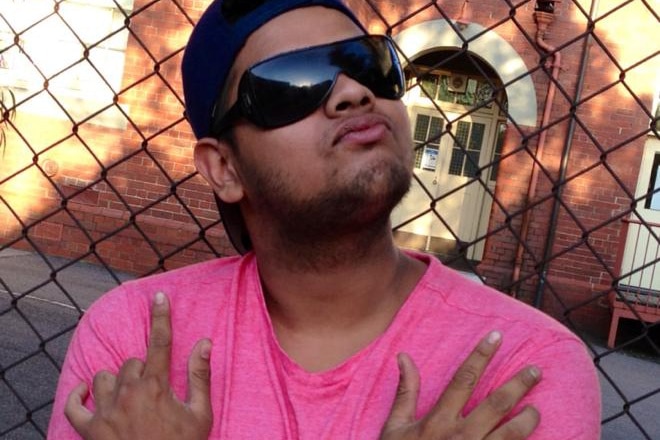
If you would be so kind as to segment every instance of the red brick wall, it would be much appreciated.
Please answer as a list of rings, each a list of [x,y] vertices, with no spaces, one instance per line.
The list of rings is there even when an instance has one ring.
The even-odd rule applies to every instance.
[[[106,263],[117,269],[140,273],[154,270],[160,260],[167,260],[164,267],[171,268],[210,258],[212,253],[208,246],[198,243],[172,255],[175,249],[193,241],[200,236],[199,229],[180,202],[184,202],[205,228],[217,221],[217,212],[208,187],[199,176],[189,178],[194,171],[192,160],[193,135],[183,117],[179,68],[183,46],[192,27],[187,18],[170,2],[151,2],[136,0],[134,7],[135,15],[130,21],[131,34],[126,51],[124,77],[117,101],[126,111],[125,129],[108,128],[90,122],[74,125],[69,121],[34,115],[19,111],[12,127],[8,127],[6,153],[0,165],[0,194],[15,211],[11,213],[6,204],[0,204],[1,238],[17,247],[75,259],[93,251]],[[233,253],[221,227],[215,226],[204,234],[220,253]],[[201,12],[192,8],[193,2],[186,2],[186,11],[195,21]],[[169,195],[173,184],[182,181],[175,189],[180,201]],[[98,262],[98,258],[91,254],[88,259]]]

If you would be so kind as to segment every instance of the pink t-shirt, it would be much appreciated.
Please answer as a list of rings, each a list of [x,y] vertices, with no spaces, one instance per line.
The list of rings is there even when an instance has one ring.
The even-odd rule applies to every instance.
[[[211,392],[214,422],[210,439],[289,439],[296,440],[377,439],[391,408],[398,382],[397,352],[409,353],[420,369],[421,381],[418,416],[425,415],[445,388],[455,370],[484,335],[495,328],[503,332],[504,341],[464,410],[468,411],[527,364],[540,366],[544,378],[519,405],[534,404],[541,412],[541,421],[531,440],[597,440],[600,434],[600,393],[594,366],[581,341],[551,318],[499,292],[470,281],[434,259],[414,254],[428,264],[428,269],[387,330],[365,348],[328,372],[308,373],[288,357],[277,343],[265,305],[254,256],[219,259],[124,284],[99,299],[84,316],[76,331],[64,363],[49,428],[49,439],[79,439],[62,412],[68,393],[81,381],[91,384],[94,374],[103,368],[116,372],[128,357],[145,358],[149,328],[151,299],[156,291],[164,291],[171,300],[173,334],[171,382],[176,394],[183,399],[187,389],[187,359],[195,342],[204,337],[212,338],[211,373]],[[93,409],[91,398],[86,404]]]

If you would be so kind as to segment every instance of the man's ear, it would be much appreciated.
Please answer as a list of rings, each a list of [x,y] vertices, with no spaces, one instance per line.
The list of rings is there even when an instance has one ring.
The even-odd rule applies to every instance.
[[[226,141],[209,138],[202,138],[196,144],[194,150],[194,162],[196,167],[199,172],[209,183],[214,191],[220,199],[227,203],[235,203],[240,201],[243,197],[243,187],[234,163],[235,158],[230,146]]]

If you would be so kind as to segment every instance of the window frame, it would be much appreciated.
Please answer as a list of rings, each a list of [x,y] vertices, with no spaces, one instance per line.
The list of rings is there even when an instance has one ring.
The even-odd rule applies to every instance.
[[[0,28],[0,87],[12,91],[18,111],[33,115],[66,120],[69,116],[77,122],[85,120],[101,110],[113,104],[115,96],[121,89],[125,73],[126,54],[129,46],[129,33],[124,20],[132,11],[134,0],[65,0],[60,2],[58,14],[52,13],[52,0],[34,1],[12,4],[13,9],[6,5]],[[88,120],[89,123],[114,128],[125,128],[127,122],[121,111],[128,112],[129,108],[121,103],[122,109],[111,108]],[[95,18],[106,17],[104,31],[95,31],[96,20],[77,21],[67,17],[85,16],[93,13]],[[48,53],[75,53],[64,61],[54,58],[50,61]],[[46,46],[40,35],[51,30],[55,31]],[[46,79],[49,86],[43,85]],[[97,70],[104,74],[100,77]]]

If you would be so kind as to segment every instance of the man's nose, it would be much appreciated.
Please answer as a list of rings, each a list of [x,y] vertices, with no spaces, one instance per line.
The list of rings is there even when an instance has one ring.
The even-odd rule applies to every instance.
[[[326,113],[331,117],[338,117],[356,111],[372,110],[376,98],[373,92],[367,87],[344,74],[339,74],[329,98],[326,102]]]

